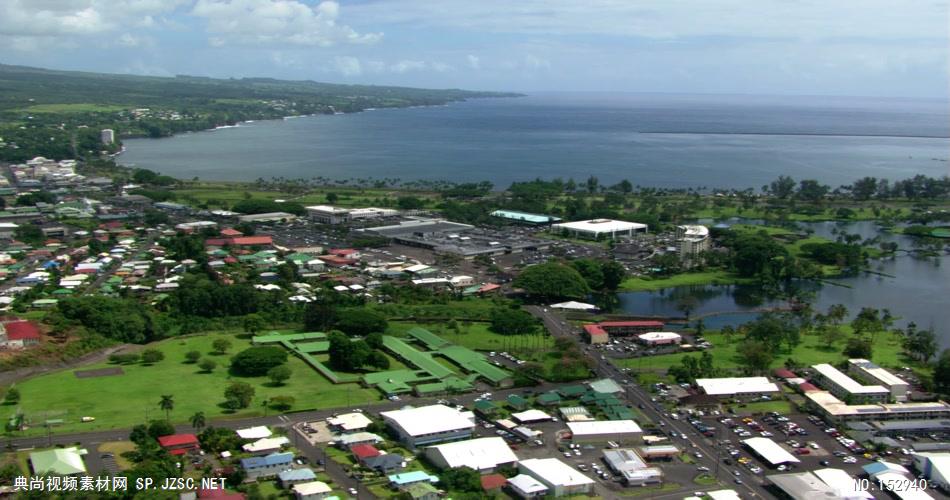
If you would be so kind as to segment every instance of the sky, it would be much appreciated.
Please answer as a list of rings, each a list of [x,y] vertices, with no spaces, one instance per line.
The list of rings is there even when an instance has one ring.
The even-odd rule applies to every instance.
[[[180,74],[220,77],[267,77],[351,83],[520,91],[600,91],[881,96],[947,98],[950,93],[950,0],[310,0],[0,0],[0,62],[52,68],[165,76]]]

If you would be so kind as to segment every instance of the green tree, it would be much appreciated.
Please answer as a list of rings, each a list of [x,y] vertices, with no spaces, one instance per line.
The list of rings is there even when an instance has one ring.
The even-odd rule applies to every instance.
[[[4,396],[4,403],[10,405],[17,404],[21,398],[21,394],[18,388],[14,387],[10,387],[6,392]]]
[[[196,432],[200,432],[206,425],[206,418],[204,412],[199,411],[190,416],[190,422],[192,426],[196,431]]]
[[[536,333],[538,328],[538,322],[536,318],[524,310],[508,308],[494,308],[491,314],[491,330],[502,335],[523,335]]]
[[[332,204],[338,203],[339,197],[336,192],[330,192],[326,194],[326,199],[327,203]]]
[[[230,368],[234,374],[244,376],[261,376],[267,374],[270,369],[287,362],[287,353],[284,349],[274,346],[254,346],[244,350],[232,357]]]
[[[193,364],[198,362],[201,357],[201,352],[194,350],[185,353],[185,359],[187,363]]]
[[[144,364],[150,365],[154,364],[163,360],[165,356],[163,352],[156,349],[145,349],[141,354],[141,359]]]
[[[767,370],[775,358],[775,354],[771,345],[760,340],[745,340],[737,349],[738,353],[747,372],[752,373],[761,373]]]
[[[442,471],[439,476],[439,482],[447,490],[462,492],[470,492],[474,493],[482,491],[480,479],[481,477],[477,471],[467,467],[458,467]]]
[[[218,366],[215,360],[208,358],[203,358],[198,364],[198,365],[202,372],[209,373],[213,371]]]
[[[514,286],[522,289],[530,295],[542,300],[549,300],[561,298],[569,298],[582,299],[590,292],[590,288],[584,278],[572,267],[551,261],[546,263],[534,265],[526,268],[514,281]]]
[[[232,345],[231,341],[225,338],[216,338],[212,343],[212,348],[214,353],[219,354],[225,354],[230,349]]]
[[[783,200],[789,198],[793,193],[795,189],[795,181],[791,177],[785,176],[781,176],[770,184],[770,192],[775,197]]]
[[[295,403],[295,398],[291,396],[283,395],[279,395],[271,398],[269,403],[272,408],[278,411],[286,411],[291,409]]]
[[[361,308],[340,309],[335,325],[335,328],[351,336],[365,336],[375,332],[383,332],[387,329],[388,324],[384,316],[374,311]]]
[[[265,320],[260,315],[255,313],[255,314],[246,315],[243,321],[243,328],[245,332],[255,335],[264,329],[267,325]]]
[[[601,269],[603,276],[603,289],[610,291],[616,291],[626,278],[626,269],[621,263],[611,260],[601,262]]]
[[[830,306],[826,315],[831,322],[836,326],[841,324],[848,315],[848,309],[842,304],[835,304]]]
[[[152,439],[156,439],[160,437],[175,434],[175,428],[167,420],[154,420],[149,423],[148,430],[148,434]]]
[[[871,359],[872,355],[872,344],[871,339],[856,335],[849,338],[842,353],[849,358],[856,358]]]
[[[604,286],[604,277],[601,264],[597,260],[586,258],[571,260],[570,265],[575,268],[587,283],[588,287],[593,290],[601,290]]]
[[[170,420],[170,413],[174,408],[174,399],[173,395],[162,395],[159,403],[159,407],[166,413],[166,420]]]
[[[274,385],[282,385],[292,376],[292,370],[285,364],[281,364],[268,370],[267,375],[268,377]]]
[[[227,407],[233,410],[245,408],[249,407],[252,400],[255,394],[255,390],[253,386],[244,382],[232,382],[226,389],[224,393]]]
[[[941,353],[934,367],[933,376],[934,389],[941,394],[950,395],[950,349],[944,349]]]

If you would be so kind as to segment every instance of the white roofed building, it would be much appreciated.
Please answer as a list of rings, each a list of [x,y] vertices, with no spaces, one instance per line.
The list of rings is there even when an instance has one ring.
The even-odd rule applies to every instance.
[[[848,372],[853,375],[869,383],[881,385],[889,390],[893,400],[900,402],[906,401],[910,390],[910,384],[901,378],[893,374],[889,371],[866,359],[849,359]]]
[[[396,432],[402,442],[412,447],[446,441],[462,440],[471,437],[475,426],[471,412],[464,412],[439,404],[434,405],[384,412],[380,413],[386,424]]]
[[[425,455],[430,462],[443,469],[463,467],[467,467],[482,473],[489,473],[500,467],[512,465],[519,460],[504,440],[500,437],[486,437],[431,446],[425,449]]]
[[[511,417],[520,423],[529,423],[553,420],[551,416],[543,411],[535,409],[531,409],[521,412],[512,414]]]
[[[529,475],[544,485],[549,489],[548,494],[558,497],[572,495],[579,495],[592,494],[595,482],[572,467],[556,458],[547,458],[545,459],[531,459],[520,461],[518,465],[519,472]]]
[[[365,430],[373,422],[361,412],[353,412],[351,413],[341,414],[327,419],[327,422],[332,429],[339,432],[353,432]]]
[[[663,474],[660,468],[648,466],[638,454],[634,450],[628,449],[610,449],[603,452],[605,461],[611,470],[621,475],[625,483],[630,486],[641,486],[647,484],[657,483],[661,482],[663,478]]]
[[[768,464],[774,467],[779,465],[791,463],[800,463],[799,459],[771,439],[763,437],[755,437],[741,441],[746,447],[764,460]]]
[[[269,437],[273,434],[266,426],[258,426],[242,429],[238,429],[236,432],[239,437],[243,439],[260,439]]]
[[[680,344],[682,340],[682,336],[680,334],[673,332],[648,332],[637,336],[640,343],[651,346],[662,345],[673,345]]]
[[[615,239],[619,237],[633,237],[635,233],[643,232],[647,232],[648,226],[645,224],[607,219],[594,219],[590,220],[552,224],[550,229],[555,233],[565,234],[576,237],[591,239]]]
[[[642,433],[642,429],[632,420],[602,420],[598,421],[590,421],[568,422],[567,425],[572,435],[572,442],[577,443],[605,443],[610,440],[619,443],[633,443]]]
[[[548,491],[548,487],[530,475],[524,474],[520,474],[508,479],[508,484],[512,491],[519,497],[525,499],[542,497],[546,495]]]
[[[896,403],[891,404],[883,403],[874,403],[850,405],[842,401],[828,391],[809,391],[804,394],[808,406],[815,410],[828,421],[836,423],[878,421],[943,419],[950,418],[950,404],[943,401]]]
[[[839,370],[833,366],[825,363],[812,366],[816,374],[815,381],[821,386],[839,398],[843,398],[855,403],[886,402],[890,395],[890,390],[880,385],[864,385]]]
[[[259,439],[251,443],[246,444],[241,447],[246,452],[254,454],[267,454],[280,451],[282,447],[289,444],[289,438],[282,436]]]
[[[765,377],[739,377],[735,378],[718,378],[696,379],[696,385],[709,395],[721,397],[748,396],[757,396],[779,392],[778,386]]]

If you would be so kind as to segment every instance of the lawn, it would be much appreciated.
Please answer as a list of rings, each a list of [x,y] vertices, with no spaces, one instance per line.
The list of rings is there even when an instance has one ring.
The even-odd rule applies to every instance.
[[[91,103],[71,103],[67,104],[41,104],[33,105],[23,109],[23,111],[34,113],[68,114],[73,113],[106,112],[114,112],[121,111],[128,108],[123,106]]]
[[[792,413],[792,405],[788,401],[778,400],[773,401],[760,401],[731,406],[735,411],[736,414],[741,416],[766,413],[775,412],[785,415]]]
[[[173,422],[186,423],[195,412],[202,411],[209,420],[226,417],[244,417],[264,414],[261,401],[279,395],[290,395],[296,399],[293,410],[339,407],[380,400],[377,391],[352,384],[334,385],[299,359],[290,356],[288,363],[294,374],[284,386],[273,387],[266,377],[233,377],[226,372],[230,356],[249,346],[249,340],[221,333],[172,339],[151,345],[165,354],[165,359],[153,366],[135,365],[123,366],[124,375],[77,379],[72,370],[56,372],[25,381],[18,385],[22,395],[20,407],[33,422],[40,422],[48,418],[62,418],[66,424],[53,430],[57,433],[129,428],[148,419],[164,418],[164,413],[157,407],[162,395],[172,395],[175,403],[169,417]],[[250,383],[257,392],[250,407],[232,414],[222,407],[224,390],[232,380]],[[219,362],[213,373],[201,373],[197,366],[183,362],[185,352],[196,350]],[[229,337],[233,345],[228,355],[216,356],[210,354],[213,340],[220,337]],[[44,429],[38,426],[26,431],[26,435],[44,434]],[[107,362],[81,367],[87,369],[112,367]],[[82,416],[96,417],[95,422],[79,423]]]
[[[539,348],[544,351],[553,347],[553,338],[546,333],[537,336],[527,335],[518,335],[508,336],[495,333],[490,330],[488,323],[473,322],[468,324],[459,323],[459,332],[446,328],[443,323],[390,322],[387,333],[391,335],[404,336],[406,331],[417,326],[426,329],[448,341],[470,349],[482,351],[504,351],[535,350]]]
[[[127,470],[132,468],[132,463],[126,458],[121,455],[124,453],[136,450],[136,445],[130,441],[116,441],[114,442],[107,442],[99,445],[98,450],[99,453],[112,453],[114,456],[114,460],[121,470]]]
[[[701,285],[712,285],[739,284],[752,281],[724,270],[710,270],[712,271],[684,273],[664,278],[632,277],[625,279],[620,286],[620,291],[653,291],[671,287]]]
[[[820,337],[812,335],[802,336],[802,342],[790,352],[781,352],[772,363],[771,368],[783,367],[787,359],[791,358],[801,365],[811,365],[821,363],[836,363],[845,359],[842,350],[851,333],[850,326],[844,325],[840,327],[841,334],[838,339],[830,348],[825,345]],[[742,367],[742,362],[737,351],[742,342],[741,336],[733,335],[730,339],[718,332],[706,332],[705,337],[714,347],[709,350],[716,368],[739,373]],[[885,367],[902,367],[910,364],[902,355],[900,335],[892,332],[882,332],[876,335],[872,353],[872,360]],[[619,366],[647,372],[664,373],[671,366],[677,365],[684,356],[699,356],[700,352],[672,354],[625,359],[613,361]]]

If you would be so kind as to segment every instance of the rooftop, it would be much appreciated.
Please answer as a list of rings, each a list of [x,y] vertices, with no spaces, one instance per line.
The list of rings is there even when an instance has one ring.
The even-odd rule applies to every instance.
[[[570,230],[594,233],[608,233],[630,231],[645,230],[648,226],[645,224],[608,219],[592,219],[590,220],[560,223],[552,225],[555,228],[565,228]]]
[[[777,465],[789,463],[797,463],[801,461],[770,438],[760,437],[755,437],[741,441],[748,447],[765,460],[773,465]]]
[[[864,385],[839,370],[830,364],[825,363],[812,366],[813,369],[827,379],[838,386],[845,391],[852,394],[885,394],[890,392],[886,388],[880,385]]]
[[[550,484],[561,486],[576,486],[592,484],[595,482],[567,464],[556,458],[547,458],[543,459],[533,459],[523,460],[519,462],[519,469],[523,469],[529,474],[539,480],[542,480]]]
[[[431,405],[420,407],[379,413],[383,418],[396,424],[411,436],[423,435],[462,429],[472,429],[476,425],[456,409],[441,405]]]
[[[574,436],[590,436],[605,435],[627,433],[639,433],[643,430],[632,420],[607,420],[603,421],[595,421],[573,422],[566,423],[568,427]]]
[[[488,437],[448,443],[434,446],[427,449],[427,453],[437,452],[443,458],[450,468],[468,467],[477,471],[482,470],[492,469],[499,465],[516,462],[518,458],[501,437]]]
[[[906,381],[874,363],[866,359],[850,359],[849,363],[879,382],[887,386],[905,386],[910,385]]]
[[[741,377],[737,378],[722,378],[700,379],[696,379],[696,385],[702,389],[706,394],[715,395],[750,394],[754,394],[768,392],[778,392],[779,388],[765,377]]]

